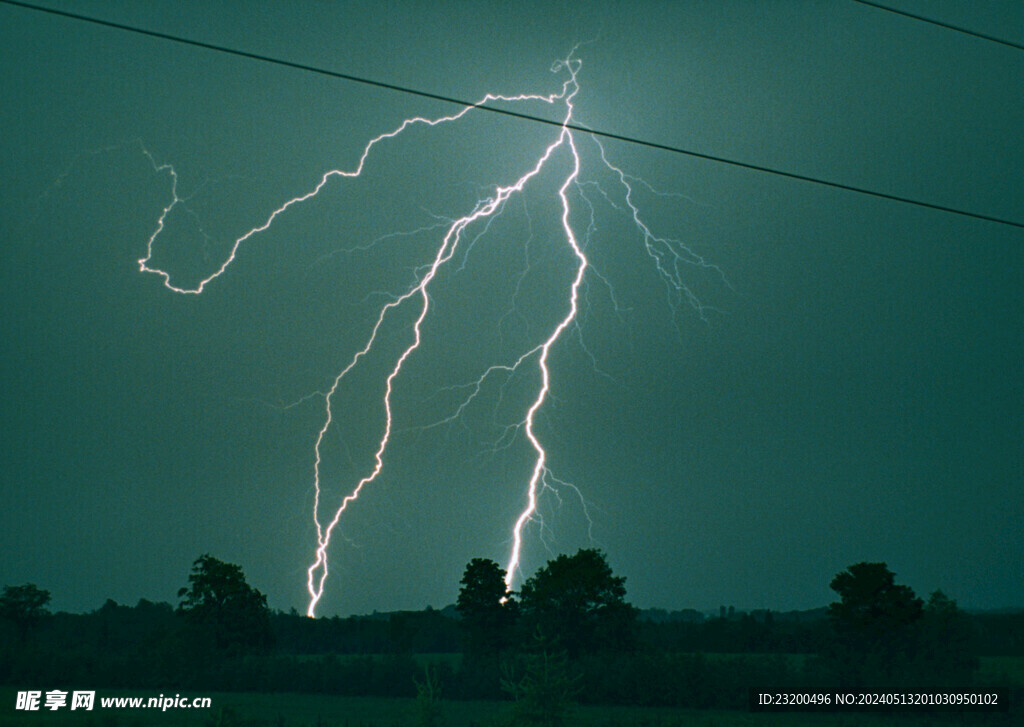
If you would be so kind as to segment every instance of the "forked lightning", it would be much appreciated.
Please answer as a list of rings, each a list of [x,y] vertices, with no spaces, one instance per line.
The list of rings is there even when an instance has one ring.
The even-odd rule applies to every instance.
[[[519,570],[526,526],[537,517],[539,496],[549,480],[555,481],[547,466],[547,453],[536,431],[536,417],[548,398],[552,374],[548,366],[551,351],[570,327],[578,323],[581,288],[591,266],[571,221],[570,189],[576,188],[583,197],[583,187],[579,180],[582,161],[578,143],[573,101],[580,89],[578,78],[582,63],[573,50],[567,58],[554,64],[552,71],[564,76],[559,92],[548,95],[487,95],[476,104],[543,102],[560,110],[561,128],[553,127],[553,139],[533,165],[511,184],[500,186],[465,215],[449,223],[430,263],[424,266],[416,284],[381,307],[367,340],[335,377],[325,395],[324,420],[315,441],[313,476],[314,497],[313,512],[317,540],[314,559],[307,569],[308,616],[314,617],[329,575],[328,556],[332,536],[346,510],[382,472],[392,432],[392,387],[407,360],[421,344],[422,324],[430,313],[431,298],[427,291],[441,268],[452,259],[470,226],[498,216],[508,200],[523,191],[556,155],[570,155],[569,170],[557,189],[564,240],[575,260],[575,274],[565,294],[565,313],[544,341],[517,356],[510,364],[490,367],[475,384],[472,400],[487,376],[498,370],[509,372],[536,361],[541,383],[520,424],[536,458],[525,491],[526,504],[514,521],[506,572],[506,586],[511,590]],[[416,312],[411,343],[400,352],[390,368],[381,405],[385,414],[384,430],[375,451],[372,467],[336,506],[325,503],[321,471],[323,442],[334,420],[337,393],[343,380],[373,348],[390,312],[407,307]],[[138,261],[140,272],[159,276],[167,289],[182,295],[199,295],[229,268],[244,244],[273,225],[276,219],[293,207],[316,197],[334,178],[359,178],[375,149],[413,126],[453,125],[476,108],[469,105],[453,115],[434,118],[414,117],[367,142],[354,170],[333,169],[323,174],[314,188],[281,204],[260,224],[236,239],[227,256],[217,269],[192,288],[172,284],[172,275],[150,263],[169,214],[184,200],[178,195],[178,176],[171,164],[160,164],[146,151],[155,170],[170,175],[173,193],[146,245],[146,255]],[[686,301],[703,315],[704,307],[683,281],[681,266],[688,264],[714,268],[679,241],[656,236],[642,220],[634,199],[633,178],[611,163],[596,137],[583,134],[599,151],[600,161],[624,189],[623,197],[646,254],[652,258],[673,302]]]

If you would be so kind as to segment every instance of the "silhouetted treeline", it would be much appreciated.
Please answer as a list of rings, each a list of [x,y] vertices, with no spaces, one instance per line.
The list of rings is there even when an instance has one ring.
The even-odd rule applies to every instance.
[[[340,654],[344,655],[451,654],[462,652],[464,635],[453,607],[440,610],[409,611],[358,616],[310,619],[295,613],[276,612],[269,615],[275,653],[286,655]],[[671,653],[740,654],[817,654],[832,636],[826,608],[800,612],[737,612],[731,617],[705,617],[694,611],[680,612],[640,611],[637,627],[641,646]],[[140,600],[136,606],[119,605],[109,600],[103,607],[86,614],[57,613],[42,624],[34,640],[35,648],[59,647],[119,654],[172,635],[180,625],[172,605]],[[1024,656],[1024,611],[1000,613],[965,613],[975,638],[978,656]],[[18,642],[12,625],[0,622],[0,639],[10,649]],[[687,620],[672,618],[671,613],[688,613]]]
[[[938,591],[926,603],[906,587],[896,584],[884,563],[862,563],[851,567],[832,581],[840,600],[826,608],[800,612],[742,611],[724,607],[711,616],[695,611],[636,610],[625,602],[624,580],[613,575],[600,551],[582,551],[573,557],[561,556],[525,584],[520,598],[506,598],[502,573],[495,563],[476,558],[468,567],[457,608],[316,619],[267,610],[261,594],[247,585],[239,569],[206,556],[199,558],[179,606],[142,600],[133,607],[110,602],[87,614],[48,613],[49,594],[31,585],[6,588],[0,605],[0,683],[19,686],[305,692],[358,696],[412,697],[428,663],[441,694],[448,698],[514,698],[525,711],[539,692],[560,689],[562,701],[693,707],[744,708],[748,689],[792,690],[903,684],[969,686],[980,656],[1024,656],[1024,611],[968,614]],[[580,599],[578,594],[595,585],[600,597]],[[570,616],[576,608],[587,617]]]
[[[453,608],[449,607],[443,612],[429,608],[423,611],[407,611],[359,616],[310,619],[295,613],[277,613],[271,616],[271,626],[278,652],[286,654],[357,654],[456,653],[462,650],[462,634]]]
[[[642,618],[639,626],[642,642],[676,653],[713,653],[732,654],[751,653],[774,654],[803,654],[818,653],[831,635],[831,627],[827,618],[827,608],[810,611],[780,614],[769,611],[758,611],[747,613],[733,611],[731,615],[712,617],[699,620],[662,620],[655,622]]]
[[[181,618],[169,604],[142,600],[133,608],[110,602],[89,614],[57,613],[39,625],[23,648],[12,625],[0,624],[0,682],[11,684],[54,684],[84,687],[314,692],[358,696],[415,696],[414,679],[423,676],[423,659],[415,660],[413,654],[454,655],[448,658],[432,657],[445,695],[454,699],[481,696],[458,667],[463,635],[452,609],[311,620],[296,614],[274,613],[270,618],[275,645],[264,653],[221,659],[190,646]],[[797,614],[735,613],[732,617],[685,621],[654,616],[658,621],[639,619],[639,649],[628,653],[583,657],[574,664],[585,685],[577,700],[630,704],[742,708],[747,688],[755,684],[765,688],[819,687],[823,668],[818,656],[831,636],[829,620],[821,610]],[[981,655],[1024,656],[1024,612],[968,615]]]

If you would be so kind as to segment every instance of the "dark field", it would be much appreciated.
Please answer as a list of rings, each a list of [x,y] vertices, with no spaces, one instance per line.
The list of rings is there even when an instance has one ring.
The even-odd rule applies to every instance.
[[[112,709],[81,713],[63,710],[57,713],[20,714],[7,707],[0,718],[0,726],[41,725],[77,725],[103,727],[222,725],[226,727],[414,727],[418,724],[415,699],[362,698],[296,694],[212,693],[213,708],[198,714],[189,710],[171,710],[157,714],[145,714],[146,710]],[[564,723],[565,727],[746,727],[853,727],[861,725],[871,727],[978,724],[1011,725],[1014,715],[957,714],[945,715],[757,714],[738,711],[598,706],[577,707]],[[511,704],[507,702],[472,702],[444,701],[441,725],[448,727],[498,727],[511,725]],[[151,692],[118,691],[101,693],[107,696],[154,696]],[[6,705],[14,705],[14,690],[5,689],[0,694]]]
[[[75,725],[109,727],[210,725],[224,727],[415,727],[423,724],[414,698],[351,697],[313,694],[288,694],[188,692],[184,696],[212,697],[212,707],[208,710],[171,709],[158,713],[142,709],[100,709],[98,701],[101,697],[122,696],[153,697],[159,692],[136,690],[97,690],[97,707],[91,712],[42,710],[37,713],[14,712],[16,689],[9,687],[0,689],[0,727],[27,725]],[[944,725],[1015,725],[1021,714],[926,713],[917,715],[805,714],[764,714],[739,711],[583,705],[572,708],[564,727],[786,727],[852,727],[863,725],[870,727]],[[439,727],[505,727],[512,722],[512,702],[441,700]],[[993,685],[1024,688],[1024,657],[983,657],[977,675],[977,688]],[[707,655],[711,660],[726,660],[737,655]],[[791,655],[793,663],[801,663],[804,655]],[[438,655],[423,655],[422,659],[434,661]],[[455,663],[458,656],[445,655]]]

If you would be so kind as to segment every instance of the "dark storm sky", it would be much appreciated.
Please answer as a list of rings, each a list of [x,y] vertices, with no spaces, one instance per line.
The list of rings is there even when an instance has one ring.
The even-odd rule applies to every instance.
[[[374,153],[361,180],[338,182],[246,245],[235,264],[200,296],[176,296],[136,266],[171,194],[168,174],[154,172],[137,141],[177,171],[192,214],[174,217],[153,258],[188,285],[219,267],[232,241],[335,167],[352,168],[368,139],[412,116],[451,113],[440,103],[5,6],[0,10],[0,243],[0,407],[0,584],[35,583],[52,591],[56,608],[87,611],[105,601],[173,600],[194,558],[205,552],[239,564],[274,607],[305,609],[305,573],[316,545],[311,516],[313,440],[323,419],[322,397],[281,408],[325,387],[365,340],[384,293],[400,293],[431,255],[442,229],[398,236],[469,212],[478,198],[524,173],[557,129],[478,112],[458,126],[411,133]],[[922,596],[939,587],[968,608],[1024,605],[1024,335],[1024,231],[619,142],[605,142],[609,160],[671,197],[638,186],[636,199],[654,232],[682,241],[721,269],[728,281],[691,266],[685,279],[710,307],[705,320],[685,304],[673,309],[593,145],[580,135],[583,175],[595,212],[588,253],[605,281],[589,276],[580,334],[565,337],[552,352],[552,395],[537,424],[555,474],[584,493],[593,527],[571,489],[542,501],[546,530],[529,529],[523,566],[530,573],[554,553],[601,546],[638,606],[813,608],[829,602],[831,576],[854,561],[883,560]],[[716,2],[680,3],[338,3],[81,2],[51,6],[458,98],[558,90],[551,64],[584,40],[576,120],[603,130],[1017,221],[1024,221],[1024,52],[849,2]],[[439,277],[424,341],[395,392],[395,432],[382,478],[345,514],[320,614],[441,606],[454,600],[463,567],[472,556],[505,560],[532,461],[525,438],[499,439],[528,403],[537,376],[528,369],[503,392],[491,385],[458,423],[426,429],[458,406],[453,389],[548,333],[563,313],[572,261],[559,234],[554,193],[569,167],[565,156],[474,245],[462,268]],[[377,394],[410,316],[403,314],[339,398],[326,463],[335,499],[365,472],[383,421]],[[895,6],[1024,43],[1024,10],[1019,3],[890,2]],[[529,255],[530,269],[511,316],[514,287]],[[575,223],[589,221],[578,193]]]

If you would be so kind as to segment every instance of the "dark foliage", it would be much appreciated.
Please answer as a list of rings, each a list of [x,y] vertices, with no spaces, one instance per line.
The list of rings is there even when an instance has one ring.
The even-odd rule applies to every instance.
[[[922,680],[934,686],[954,686],[970,684],[972,675],[979,665],[976,634],[975,629],[967,615],[941,591],[931,593],[918,629],[917,660]]]
[[[979,655],[990,656],[1024,656],[1024,611],[1017,612],[972,614],[966,617],[971,624]]]
[[[50,614],[46,606],[49,602],[51,597],[49,592],[39,588],[32,583],[19,586],[5,586],[3,594],[0,598],[0,618],[12,623],[18,632],[20,639],[24,642],[31,630]]]
[[[458,608],[311,620],[293,613],[264,614],[275,643],[262,649],[245,647],[199,648],[195,634],[203,631],[185,610],[208,600],[189,597],[177,612],[170,604],[141,601],[133,608],[109,601],[91,614],[58,613],[35,622],[30,643],[23,642],[13,619],[0,619],[0,683],[48,683],[74,688],[126,688],[170,690],[314,692],[352,696],[417,697],[433,705],[437,694],[456,699],[501,698],[501,677],[520,701],[520,721],[559,719],[574,702],[706,708],[743,709],[751,685],[770,690],[813,690],[892,680],[884,687],[968,686],[978,664],[977,654],[1024,655],[1024,613],[966,614],[941,592],[933,593],[924,606],[909,588],[897,585],[887,569],[850,567],[837,582],[841,608],[791,613],[723,609],[716,618],[693,612],[644,612],[639,620],[625,601],[624,585],[595,550],[586,555],[555,559],[529,581],[530,611],[524,608],[509,641],[477,642],[486,649],[505,644],[482,659],[466,636],[468,614],[478,607],[484,630],[509,617],[499,595],[500,569],[481,561],[467,571]],[[625,604],[631,616],[627,638],[607,638],[617,623],[600,624],[601,604]],[[201,595],[209,570],[226,576],[213,582],[244,580],[238,568],[200,568],[190,583]],[[580,631],[556,617],[561,611],[583,615]],[[226,592],[213,587],[210,603],[233,603]],[[543,624],[538,643],[527,630]],[[424,673],[429,673],[429,695],[423,697]]]
[[[218,650],[234,653],[266,648],[270,643],[269,610],[264,595],[247,584],[241,566],[223,562],[207,554],[196,559],[189,576],[189,587],[180,589],[178,595],[182,600],[177,609],[193,628],[198,643],[211,642]]]
[[[637,625],[639,645],[646,648],[655,648],[677,653],[696,653],[741,654],[757,653],[810,654],[819,653],[825,644],[831,640],[833,632],[825,608],[813,611],[784,613],[778,614],[765,610],[748,613],[736,612],[729,616],[696,620],[691,616],[674,620],[665,618],[657,623],[645,618],[646,612],[642,613]]]
[[[976,646],[972,628],[965,614],[939,590],[933,593],[926,607],[908,586],[896,585],[894,575],[884,563],[857,563],[836,576],[830,585],[842,599],[829,607],[835,638],[823,648],[822,659],[817,662],[826,678],[844,688],[924,689],[946,687],[962,688],[970,684],[972,674],[978,665]]]
[[[629,651],[636,643],[636,609],[625,601],[625,578],[614,575],[602,552],[595,549],[581,549],[573,556],[559,555],[524,583],[520,591],[520,609],[526,634],[537,630],[566,650],[571,658],[587,653],[606,651]]]
[[[421,611],[409,611],[342,618],[338,617],[311,619],[293,612],[272,614],[270,620],[276,651],[285,654],[329,654],[456,653],[462,650],[463,644],[459,623],[452,615],[432,609]]]
[[[513,716],[514,724],[541,727],[560,727],[565,721],[573,707],[580,690],[581,677],[575,665],[571,664],[565,651],[561,650],[538,630],[529,644],[522,650],[515,662],[508,662],[501,688],[516,702]]]
[[[517,603],[508,592],[504,581],[506,574],[494,560],[476,558],[469,562],[464,573],[456,605],[466,637],[466,650],[468,654],[484,657],[495,655],[510,645],[513,627],[517,616]]]
[[[505,571],[493,560],[476,558],[469,562],[464,572],[456,604],[456,609],[464,638],[463,658],[459,674],[461,687],[465,693],[488,698],[500,698],[500,667],[502,654],[511,648],[515,642],[518,607],[513,594],[509,593],[505,584]]]
[[[850,635],[866,647],[875,648],[882,639],[890,640],[894,634],[901,633],[923,616],[923,603],[908,586],[896,585],[894,575],[884,563],[871,563],[861,562],[836,575],[830,586],[842,599],[830,605],[830,612],[837,630]]]

